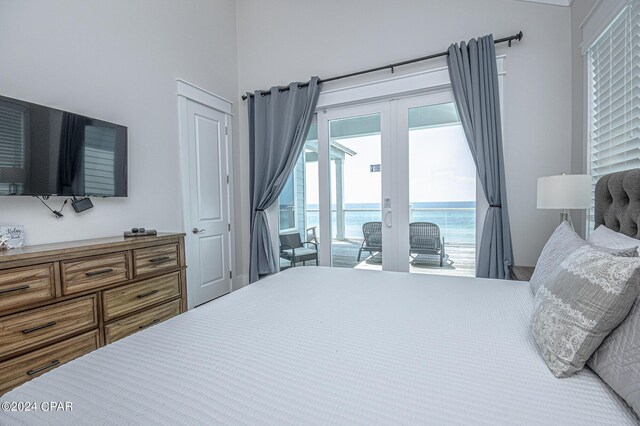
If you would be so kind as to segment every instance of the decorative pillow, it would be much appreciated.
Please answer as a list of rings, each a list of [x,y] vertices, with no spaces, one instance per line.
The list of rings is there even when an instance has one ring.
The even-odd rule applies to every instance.
[[[624,320],[640,291],[640,258],[632,257],[617,257],[588,246],[584,246],[576,250],[562,262],[556,270],[538,290],[535,299],[535,305],[532,318],[532,333],[539,350],[548,367],[556,377],[568,377],[580,370],[609,333]]]
[[[586,364],[596,373],[640,415],[640,298],[637,298],[627,318],[607,337]]]
[[[622,249],[618,249],[602,247],[597,245],[590,245],[594,248],[600,251],[611,254],[615,256],[622,257],[639,257],[638,250],[638,245]]]
[[[538,289],[551,275],[556,270],[560,263],[576,250],[590,244],[596,249],[616,256],[625,257],[638,257],[638,240],[633,239],[634,245],[627,244],[622,247],[613,247],[596,245],[581,238],[567,222],[562,222],[553,233],[543,249],[530,280],[530,287],[533,294],[535,295]]]
[[[587,243],[611,249],[622,249],[634,246],[638,246],[638,240],[624,234],[612,230],[603,225],[600,225],[591,233],[587,239]]]
[[[575,251],[580,248],[589,244],[575,232],[568,223],[563,221],[555,230],[544,247],[538,260],[534,271],[530,280],[530,287],[533,294],[535,295],[542,284],[548,280],[551,275],[564,260]]]

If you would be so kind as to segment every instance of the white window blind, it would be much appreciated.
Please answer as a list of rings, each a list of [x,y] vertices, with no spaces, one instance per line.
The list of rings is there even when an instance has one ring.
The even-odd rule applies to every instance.
[[[25,160],[25,138],[26,114],[23,107],[9,103],[4,102],[0,102],[0,193],[8,194],[12,184],[15,190],[21,191],[23,187]]]
[[[595,184],[600,176],[610,173],[640,167],[640,1],[632,0],[588,50],[588,60],[591,84],[590,96],[590,151],[589,160],[590,172],[593,177],[593,195],[595,191]],[[593,197],[588,229],[593,230],[595,195]]]

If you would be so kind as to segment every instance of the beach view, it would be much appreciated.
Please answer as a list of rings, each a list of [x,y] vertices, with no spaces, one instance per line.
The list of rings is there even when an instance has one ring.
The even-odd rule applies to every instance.
[[[475,275],[476,213],[476,170],[453,104],[449,103],[412,108],[408,110],[409,130],[407,142],[408,154],[408,185],[404,191],[409,205],[407,223],[430,223],[436,226],[420,225],[422,230],[409,227],[409,245],[406,249],[410,272],[425,272]],[[383,221],[382,207],[383,175],[387,170],[383,162],[383,147],[380,126],[381,115],[374,114],[340,118],[329,121],[330,147],[329,184],[331,200],[331,265],[336,267],[382,269],[383,247],[381,225]],[[319,174],[317,128],[314,124],[309,133],[304,152],[280,197],[280,229],[287,233],[298,231],[306,239],[313,238],[320,243],[319,208]],[[369,240],[362,226],[368,223],[373,230]],[[420,236],[421,232],[435,233],[440,237]],[[436,248],[429,250],[429,244],[437,244]],[[403,199],[399,197],[391,203]]]

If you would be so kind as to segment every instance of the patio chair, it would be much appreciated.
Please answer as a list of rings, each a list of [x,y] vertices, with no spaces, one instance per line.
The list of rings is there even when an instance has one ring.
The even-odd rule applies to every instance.
[[[318,257],[317,244],[313,242],[307,242],[303,243],[298,232],[283,234],[279,235],[280,243],[280,257],[285,259],[290,260],[292,267],[301,261],[305,266],[307,261],[315,260],[316,265],[318,265]],[[307,247],[304,245],[310,245]]]
[[[357,258],[358,262],[360,261],[362,251],[368,251],[372,255],[376,252],[382,252],[382,222],[367,222],[362,225],[363,235],[363,241],[359,250]]]
[[[314,227],[307,228],[306,232],[307,236],[307,240],[308,242],[312,242],[316,244],[320,244],[319,243],[316,231],[317,226],[312,226]]]
[[[412,254],[421,255],[431,255],[438,256],[440,267],[443,266],[445,255],[445,241],[443,236],[441,239],[440,232],[440,228],[436,224],[428,222],[414,222],[410,224],[410,257]],[[413,260],[417,259],[417,255]]]

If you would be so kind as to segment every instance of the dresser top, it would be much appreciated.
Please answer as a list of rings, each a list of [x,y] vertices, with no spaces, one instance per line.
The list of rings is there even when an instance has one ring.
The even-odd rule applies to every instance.
[[[0,250],[0,263],[18,260],[22,260],[45,256],[50,254],[73,253],[81,252],[90,249],[106,249],[116,247],[126,249],[130,246],[142,244],[151,244],[168,240],[175,240],[176,238],[185,236],[185,233],[158,233],[157,236],[134,237],[126,238],[122,236],[92,239],[46,244],[28,246],[5,250]]]

